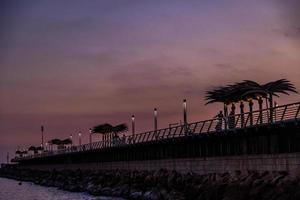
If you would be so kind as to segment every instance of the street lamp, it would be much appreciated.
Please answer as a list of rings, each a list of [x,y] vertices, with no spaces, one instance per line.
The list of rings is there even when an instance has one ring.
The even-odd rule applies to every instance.
[[[156,132],[158,127],[157,118],[157,108],[154,108],[154,129]]]
[[[133,114],[131,120],[132,118],[132,135],[136,134],[135,133],[135,117]]]
[[[42,143],[41,148],[43,148],[44,142],[44,126],[41,126],[41,145]]]
[[[78,133],[79,139],[79,146],[81,146],[81,136],[82,136],[81,132]]]
[[[72,134],[70,134],[71,146],[73,146],[73,138]]]
[[[46,149],[44,150],[48,151],[48,142],[45,143]]]
[[[187,103],[185,98],[183,101],[183,111],[184,125],[188,124],[187,123]]]
[[[89,130],[90,135],[89,136],[89,142],[91,145],[92,141],[92,132],[93,134],[91,127]]]
[[[187,131],[187,103],[185,98],[183,101],[183,113],[184,127],[184,132],[186,135]]]
[[[89,140],[90,146],[89,144],[91,150],[92,148],[92,134],[93,132],[91,128],[89,130]]]

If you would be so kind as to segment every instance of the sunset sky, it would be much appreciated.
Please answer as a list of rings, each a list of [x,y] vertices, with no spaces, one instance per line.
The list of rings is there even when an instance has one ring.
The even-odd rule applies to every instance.
[[[159,128],[167,127],[169,123],[179,122],[182,118],[182,101],[185,97],[188,102],[188,121],[199,121],[213,117],[223,107],[219,104],[205,106],[204,96],[206,91],[215,87],[246,79],[250,79],[262,83],[286,77],[300,90],[300,0],[196,0],[192,1],[170,0],[110,0],[70,1],[30,0],[24,1],[0,0],[0,162],[6,161],[6,151],[12,155],[17,146],[24,147],[40,144],[40,126],[44,124],[46,141],[57,137],[63,139],[73,133],[76,144],[78,131],[83,131],[83,143],[88,142],[88,128],[101,123],[130,123],[131,115],[136,114],[136,132],[152,129],[153,125],[152,113],[154,107],[158,107],[159,121]],[[275,100],[280,104],[300,101],[300,95],[293,94]]]

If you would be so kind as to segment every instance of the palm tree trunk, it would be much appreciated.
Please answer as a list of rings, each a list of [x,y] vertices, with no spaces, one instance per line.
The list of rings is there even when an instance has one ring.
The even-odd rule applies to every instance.
[[[263,107],[263,101],[262,97],[259,97],[258,101],[259,107],[259,121],[261,125],[263,122],[263,115],[262,117],[263,113],[262,111]]]
[[[224,103],[224,115],[225,119],[224,121],[225,127],[225,131],[227,128],[227,123],[228,111],[228,107],[226,103]]]
[[[249,100],[249,113],[250,117],[249,115],[250,120],[250,124],[252,127],[253,123],[253,101],[251,100]]]
[[[236,108],[234,103],[233,102],[231,106],[231,110],[233,114],[234,116],[235,114],[235,110]]]
[[[242,100],[240,103],[240,109],[241,123],[241,127],[244,127],[244,119],[245,121],[244,116],[244,105]]]
[[[269,120],[271,124],[273,121],[273,96],[271,93],[269,96],[269,101],[270,113],[270,117]]]

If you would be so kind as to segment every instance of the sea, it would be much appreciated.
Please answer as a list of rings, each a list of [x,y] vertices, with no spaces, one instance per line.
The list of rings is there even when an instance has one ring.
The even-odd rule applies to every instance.
[[[30,182],[20,182],[12,179],[0,178],[0,200],[125,200],[121,198],[111,197],[97,197],[84,193],[77,193],[59,190],[53,187],[47,187],[36,185]]]

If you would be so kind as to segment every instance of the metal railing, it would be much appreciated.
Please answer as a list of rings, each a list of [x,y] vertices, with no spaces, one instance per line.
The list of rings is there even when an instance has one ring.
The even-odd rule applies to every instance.
[[[14,158],[15,161],[55,155],[88,151],[106,148],[130,145],[140,144],[153,141],[159,141],[174,138],[185,137],[222,132],[229,130],[233,130],[275,123],[280,123],[286,121],[300,119],[300,102],[289,104],[266,109],[243,113],[221,118],[221,117],[203,121],[195,122],[183,125],[176,126],[142,133],[129,136],[117,137],[108,141],[101,141],[77,146],[73,146],[65,149],[45,152],[20,158]]]

